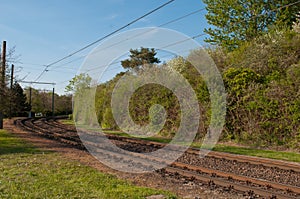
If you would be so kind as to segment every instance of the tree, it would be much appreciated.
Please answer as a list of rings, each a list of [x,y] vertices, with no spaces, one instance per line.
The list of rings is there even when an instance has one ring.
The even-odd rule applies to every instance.
[[[52,97],[53,95],[52,90],[39,90],[32,88],[31,89],[31,111],[35,112],[36,113],[41,113],[45,116],[51,116],[52,114]],[[55,115],[66,115],[72,113],[72,96],[70,95],[59,95],[55,93],[54,96],[54,104],[55,104],[54,108]],[[25,92],[26,94],[28,100],[29,98],[30,93],[29,95],[30,90],[29,88],[25,88]]]
[[[69,81],[69,84],[65,87],[66,92],[74,92],[75,94],[79,92],[84,89],[89,88],[91,85],[92,78],[87,74],[82,73],[78,75],[77,75]]]
[[[299,4],[294,4],[290,6],[284,7],[283,6],[296,2],[296,0],[264,0],[260,1],[248,0],[203,0],[207,4],[206,8],[208,12],[206,16],[208,23],[215,27],[203,30],[211,36],[205,40],[214,45],[218,45],[230,51],[238,47],[245,41],[249,41],[267,31],[273,26],[287,26],[291,28],[293,23],[297,19],[296,15],[300,8]]]
[[[278,10],[276,16],[276,24],[280,26],[286,26],[290,28],[291,28],[296,21],[298,21],[300,16],[299,17],[300,3],[297,1],[299,0],[278,0],[276,1],[277,5],[277,8],[282,7],[284,8]],[[284,6],[286,5],[291,5],[289,6]]]
[[[7,50],[6,48],[5,65],[5,71],[2,71],[2,57],[1,59],[2,53],[2,48],[0,45],[0,64],[1,62],[0,70],[1,74],[0,75],[0,114],[4,114],[1,116],[7,116],[9,112],[10,103],[9,105],[10,91],[8,87],[7,88],[9,78],[10,76],[9,75],[8,62],[14,62],[18,60],[19,56],[16,56],[15,53],[15,47],[13,47]],[[4,77],[2,76],[2,72],[4,72]]]
[[[12,116],[21,116],[23,115],[25,111],[29,111],[30,110],[30,106],[29,105],[26,101],[27,101],[27,98],[21,86],[17,83],[15,83],[12,88],[11,93],[11,106]]]
[[[160,60],[154,56],[157,54],[153,48],[152,49],[141,47],[141,49],[134,49],[136,50],[131,49],[130,52],[130,59],[128,59],[121,61],[121,65],[126,69],[132,69],[136,72],[140,71],[145,65],[160,63]]]
[[[72,96],[70,95],[55,95],[55,114],[58,115],[64,115],[71,114],[72,112]]]

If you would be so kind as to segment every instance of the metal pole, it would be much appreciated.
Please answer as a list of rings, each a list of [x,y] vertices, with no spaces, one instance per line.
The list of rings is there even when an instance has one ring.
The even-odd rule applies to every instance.
[[[6,41],[3,41],[2,48],[2,56],[1,54],[2,62],[1,60],[2,71],[1,69],[2,74],[1,74],[2,76],[2,80],[1,78],[2,84],[1,86],[4,87],[5,83],[5,79],[6,63]]]
[[[13,88],[14,74],[14,64],[12,64],[11,68],[12,66],[11,71],[11,81],[10,88],[12,89]]]
[[[14,65],[12,64],[11,72],[11,76],[10,89],[10,96],[11,94],[10,99],[10,105],[9,114],[9,118],[13,117],[12,116],[12,105],[13,91],[13,87],[14,73]]]
[[[29,113],[29,118],[33,117],[32,116],[31,114],[32,104],[31,106],[32,102],[31,103],[32,99],[31,101],[32,95],[32,89],[33,88],[29,87],[29,104],[30,108]]]
[[[52,116],[56,115],[54,113],[54,105],[55,101],[54,103],[55,92],[55,88],[53,86],[52,100]]]
[[[1,72],[0,89],[0,108],[3,110],[0,110],[0,129],[3,129],[3,120],[4,114],[3,116],[4,102],[4,98],[5,86],[5,82],[6,60],[6,41],[3,41],[2,49],[1,62]]]

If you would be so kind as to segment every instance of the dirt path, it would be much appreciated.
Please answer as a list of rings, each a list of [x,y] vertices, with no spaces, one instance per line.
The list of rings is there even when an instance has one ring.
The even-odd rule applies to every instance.
[[[13,120],[6,120],[4,123],[4,127],[5,129],[26,141],[32,143],[36,147],[42,150],[56,152],[67,158],[78,161],[84,164],[94,168],[102,172],[112,174],[116,176],[121,179],[129,181],[136,185],[141,186],[151,187],[151,188],[167,190],[172,192],[183,198],[195,198],[200,199],[208,198],[206,199],[215,198],[246,198],[239,194],[224,192],[221,188],[214,190],[210,190],[210,188],[205,185],[198,182],[190,182],[182,178],[176,179],[174,177],[162,176],[156,172],[152,173],[142,174],[135,174],[120,172],[112,169],[104,165],[97,160],[91,155],[87,152],[74,148],[72,148],[64,144],[38,136],[33,133],[23,131],[19,129],[13,125]]]

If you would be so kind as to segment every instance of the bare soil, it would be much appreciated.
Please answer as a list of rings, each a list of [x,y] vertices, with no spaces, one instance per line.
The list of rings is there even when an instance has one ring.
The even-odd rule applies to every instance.
[[[206,199],[217,198],[215,199],[230,198],[234,199],[237,198],[248,198],[240,194],[233,192],[228,192],[221,188],[212,188],[207,185],[200,182],[190,182],[183,178],[176,178],[169,176],[163,176],[157,172],[142,174],[138,174],[126,173],[114,170],[104,165],[96,159],[86,151],[80,150],[66,145],[53,140],[48,139],[37,135],[31,132],[23,131],[18,128],[13,124],[13,120],[5,120],[4,124],[4,128],[18,137],[32,144],[41,150],[46,151],[56,152],[60,154],[64,157],[69,159],[78,161],[81,163],[94,168],[102,172],[111,174],[116,176],[121,179],[129,181],[135,185],[170,191],[176,194],[181,198]]]

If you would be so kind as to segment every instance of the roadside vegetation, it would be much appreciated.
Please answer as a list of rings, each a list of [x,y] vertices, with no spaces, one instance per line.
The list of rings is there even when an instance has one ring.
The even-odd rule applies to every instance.
[[[278,1],[276,5],[262,2],[247,2],[244,7],[234,1],[215,3],[215,1],[206,0],[208,12],[206,16],[209,23],[215,26],[215,28],[205,30],[209,37],[205,40],[213,45],[206,50],[211,56],[222,75],[227,95],[227,109],[225,126],[219,141],[223,143],[227,142],[245,146],[249,148],[300,151],[300,33],[299,4],[293,1],[283,2]],[[163,66],[178,72],[186,78],[196,93],[199,103],[199,107],[202,114],[198,131],[195,141],[196,145],[202,141],[208,130],[211,114],[211,109],[208,89],[204,80],[191,64],[187,61],[192,54],[203,52],[196,49],[187,57],[175,57],[166,63],[160,64],[160,60],[156,58],[156,52],[152,49],[142,47],[138,49],[131,49],[129,58],[121,62],[122,66],[128,71],[117,74],[113,79],[97,86],[97,90],[95,100],[98,122],[104,130],[119,131],[113,116],[110,103],[113,90],[119,79],[126,73],[137,74],[142,74],[148,64],[153,64],[159,71]],[[150,120],[149,108],[153,105],[158,103],[166,109],[166,122],[157,139],[166,140],[172,139],[179,127],[181,114],[179,103],[175,95],[167,88],[154,84],[149,84],[137,89],[129,101],[129,111],[132,118],[139,125],[147,125]],[[87,74],[82,74],[71,81],[69,87],[76,93],[82,93],[82,89],[91,87],[90,80]],[[236,147],[222,147],[218,146],[215,150],[239,153]],[[240,153],[261,155],[260,151],[240,149]],[[281,158],[271,153],[266,152],[266,157]],[[220,8],[229,10],[228,12],[220,11]],[[248,18],[244,19],[246,13],[248,14]],[[91,121],[85,121],[86,125]]]
[[[0,129],[0,198],[84,198],[144,198],[148,196],[161,194],[166,196],[166,198],[177,198],[170,193],[153,189],[135,186],[127,182],[118,179],[112,175],[101,173],[94,169],[84,165],[76,161],[69,160],[56,153],[51,153],[42,151],[35,148],[29,144],[13,136],[6,131]]]
[[[217,48],[207,49],[222,74],[227,94],[227,106],[226,123],[220,141],[228,141],[260,148],[278,148],[300,150],[300,64],[300,35],[297,29],[299,22],[292,28],[275,28],[250,41],[246,41],[237,48],[230,51],[223,48]],[[150,122],[149,109],[153,104],[161,104],[166,110],[166,120],[164,128],[160,131],[159,135],[165,138],[172,138],[178,129],[180,122],[180,108],[176,96],[169,90],[159,85],[149,84],[138,89],[131,98],[129,105],[130,114],[135,122],[141,125],[146,125]],[[202,116],[196,139],[200,143],[208,129],[211,111],[210,107],[209,92],[203,79],[185,58],[176,57],[164,65],[155,65],[158,67],[168,67],[179,72],[187,79],[197,95]],[[97,86],[95,105],[97,112],[98,121],[102,128],[112,130],[119,130],[114,120],[110,104],[112,91],[117,82],[126,73],[120,73],[111,80]],[[134,67],[126,72],[142,73],[142,66],[138,70]],[[137,59],[142,59],[142,63],[150,59],[139,55]],[[134,51],[142,53],[143,49]],[[132,53],[131,57],[137,56]]]

